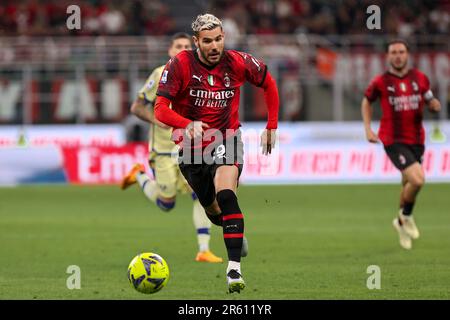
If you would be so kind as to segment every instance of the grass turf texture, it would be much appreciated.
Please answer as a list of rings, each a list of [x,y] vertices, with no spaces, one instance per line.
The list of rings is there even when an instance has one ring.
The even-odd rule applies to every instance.
[[[429,184],[422,190],[415,208],[416,220],[421,231],[421,238],[413,243],[413,249],[407,252],[399,247],[397,234],[390,224],[397,211],[399,185],[295,186],[240,186],[238,195],[245,217],[245,231],[249,241],[250,255],[243,259],[242,269],[247,288],[240,294],[226,294],[225,264],[206,264],[193,261],[197,250],[196,237],[192,221],[192,207],[189,195],[180,196],[173,211],[165,214],[150,204],[135,186],[123,192],[114,186],[31,186],[0,189],[0,299],[274,299],[450,299],[450,184]],[[135,255],[142,252],[155,252],[163,256],[169,264],[171,275],[167,286],[156,294],[146,295],[136,292],[129,284],[126,275],[128,264]],[[78,265],[81,269],[81,290],[69,290],[66,286],[67,275],[66,270],[69,265]],[[381,269],[381,290],[369,290],[366,286],[368,265],[378,265]],[[212,227],[211,248],[216,254],[227,257],[220,228]]]

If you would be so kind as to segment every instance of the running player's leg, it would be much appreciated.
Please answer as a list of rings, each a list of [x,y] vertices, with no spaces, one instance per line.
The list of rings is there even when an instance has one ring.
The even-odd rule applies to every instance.
[[[205,170],[205,168],[201,165],[197,165],[180,163],[179,167],[182,174],[196,195],[201,205],[204,209],[206,213],[207,218],[214,224],[218,226],[222,227],[222,215],[219,207],[217,202],[215,198],[215,192],[214,183],[211,177],[209,170]]]
[[[221,209],[216,198],[216,188],[214,185],[213,177],[215,174],[216,165],[198,164],[186,164],[181,162],[179,166],[180,170],[192,189],[196,194],[209,219],[210,219],[212,223],[223,228],[222,216]],[[248,245],[244,239],[246,245],[242,247],[242,252],[239,254],[244,257],[248,254]],[[237,181],[237,177],[233,180]],[[236,185],[234,187],[235,190]]]
[[[403,215],[412,215],[412,210],[418,194],[425,182],[425,177],[422,166],[417,162],[416,162],[411,165],[402,171],[402,175],[406,181],[403,192],[403,199],[404,203],[403,208]]]
[[[170,157],[162,156],[158,156],[153,161],[152,166],[155,178],[153,181],[145,172],[139,171],[136,175],[136,179],[146,197],[164,211],[169,211],[173,209],[176,203],[177,183],[177,167],[173,165],[173,161]]]
[[[205,207],[205,212],[209,212],[210,213],[206,215],[209,220],[214,224],[222,228],[223,227],[222,214],[219,206],[217,200],[213,200],[215,201],[209,206]],[[248,241],[244,235],[243,239],[243,243],[241,251],[241,257],[246,257],[248,254],[249,249],[248,242]]]
[[[409,145],[401,144],[397,143],[386,147],[386,151],[393,164],[402,172],[402,188],[400,198],[400,208],[398,216],[394,219],[393,224],[394,228],[398,231],[400,239],[400,243],[403,248],[408,249],[412,247],[411,239],[415,239],[419,237],[419,232],[411,215],[417,194],[423,184],[424,177],[422,168],[420,164],[422,155],[424,150],[423,146],[414,147]]]
[[[214,182],[216,193],[216,198],[223,216],[223,231],[224,241],[227,249],[228,255],[227,279],[230,292],[239,291],[243,289],[245,285],[241,275],[241,266],[240,264],[244,233],[244,220],[242,212],[239,206],[236,191],[239,174],[239,170],[237,166],[233,165],[222,165],[217,168],[215,173]]]
[[[136,177],[139,172],[145,172],[145,168],[143,164],[137,162],[125,176],[122,180],[120,186],[122,190],[126,189],[137,182],[137,181]]]
[[[402,171],[402,175],[405,179],[407,181],[404,187],[403,192],[403,197],[404,203],[399,215],[399,223],[403,226],[405,230],[412,239],[417,239],[420,235],[419,231],[412,216],[413,210],[418,194],[423,186],[425,182],[424,174],[422,166],[419,162],[416,162],[411,165]]]
[[[394,144],[387,151],[389,156],[394,164],[402,173],[402,187],[400,203],[400,207],[403,214],[410,217],[417,196],[424,183],[424,173],[421,165],[422,157],[425,148],[421,145],[416,145]]]
[[[402,212],[403,209],[405,200],[404,199],[404,192],[406,183],[408,182],[404,174],[402,173],[401,189],[400,196],[399,207]]]
[[[193,208],[192,213],[193,221],[197,236],[198,248],[198,252],[195,260],[205,262],[222,262],[222,258],[217,257],[211,252],[209,247],[211,222],[207,217],[206,213],[199,200],[196,194],[189,185],[177,164],[174,165],[178,173],[178,186],[177,188],[180,193],[190,193],[193,201]]]
[[[179,187],[178,188],[180,192],[184,193],[188,192],[191,193],[192,198],[193,202],[193,221],[195,229],[196,229],[198,246],[199,249],[197,254],[195,260],[201,262],[205,262],[218,263],[223,262],[222,258],[218,257],[211,251],[209,246],[210,238],[210,229],[212,224],[208,217],[195,192],[193,192],[188,183],[183,176],[180,170],[177,165]]]

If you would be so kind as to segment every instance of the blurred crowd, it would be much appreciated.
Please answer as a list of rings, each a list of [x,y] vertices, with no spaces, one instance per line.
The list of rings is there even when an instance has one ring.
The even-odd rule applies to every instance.
[[[34,36],[51,35],[68,35],[72,34],[79,35],[169,35],[175,30],[175,22],[170,13],[170,8],[161,0],[131,0],[127,1],[113,0],[0,0],[0,36],[30,35]],[[67,13],[67,8],[72,5],[78,5],[81,12],[81,30],[69,30],[66,26],[66,22],[71,13]]]
[[[230,24],[235,24],[234,28],[245,34],[288,34],[297,33],[332,34],[359,34],[367,32],[366,21],[369,16],[366,12],[367,6],[376,5],[380,6],[382,30],[378,32],[386,34],[394,34],[405,37],[420,34],[448,34],[450,22],[450,1],[444,0],[340,0],[333,1],[319,0],[216,0],[209,4],[210,10],[223,17]]]
[[[374,4],[380,6],[382,29],[378,33],[393,34],[405,37],[421,34],[448,34],[450,22],[450,0],[335,0],[219,0],[205,1],[193,0],[192,2],[224,19],[226,30],[238,34],[282,34],[303,33],[326,34],[357,34],[366,33],[367,7]],[[112,0],[0,0],[0,35],[66,35],[70,34],[83,35],[168,35],[176,31],[177,25],[173,12],[177,10],[176,5],[169,6],[164,0],[130,0],[126,1]],[[66,8],[76,3],[82,11],[82,30],[71,31],[66,28],[67,13]]]

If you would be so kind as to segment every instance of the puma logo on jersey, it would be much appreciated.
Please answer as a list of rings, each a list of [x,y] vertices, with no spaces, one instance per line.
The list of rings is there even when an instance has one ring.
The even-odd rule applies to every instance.
[[[198,76],[194,75],[192,75],[192,78],[194,78],[198,80],[200,83],[201,81],[202,75]]]
[[[261,69],[260,65],[257,60],[252,57],[251,59],[253,63],[257,66],[258,72],[262,70]]]
[[[387,90],[391,92],[395,92],[395,88],[392,86],[387,86]]]

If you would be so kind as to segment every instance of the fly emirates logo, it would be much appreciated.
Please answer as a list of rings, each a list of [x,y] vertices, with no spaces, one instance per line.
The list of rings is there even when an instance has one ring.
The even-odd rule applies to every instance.
[[[400,96],[394,97],[396,96],[390,96],[389,99],[389,103],[393,106],[395,111],[398,112],[411,110],[415,110],[419,109],[419,105],[422,98],[420,94],[413,94],[415,95]]]
[[[228,105],[228,101],[235,96],[235,89],[229,90],[213,91],[193,89],[190,89],[190,96],[195,98],[194,105],[200,107],[223,108]]]

